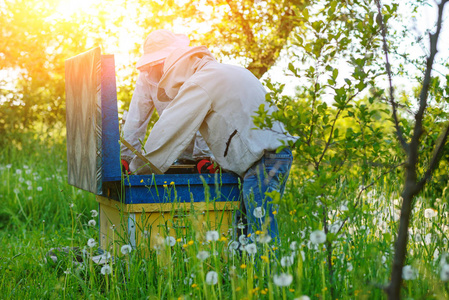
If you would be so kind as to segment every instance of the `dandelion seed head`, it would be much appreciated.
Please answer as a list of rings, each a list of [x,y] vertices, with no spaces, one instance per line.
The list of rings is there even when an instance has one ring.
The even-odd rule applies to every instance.
[[[19,175],[22,174],[22,170],[20,169],[16,169],[15,173]]]
[[[218,274],[214,271],[209,271],[206,275],[206,283],[209,285],[214,285],[218,283]]]
[[[256,241],[260,243],[265,244],[269,243],[272,239],[271,236],[265,233],[262,234],[258,236],[257,235]]]
[[[125,255],[129,254],[132,250],[132,249],[131,245],[127,244],[125,246],[124,244],[121,248],[121,252],[124,256]]]
[[[432,208],[429,208],[424,210],[424,217],[430,219],[436,217],[438,213],[438,211]]]
[[[253,214],[256,218],[260,218],[259,219],[264,217],[265,215],[265,209],[262,207],[256,207],[253,212]]]
[[[247,237],[243,234],[239,236],[239,242],[241,245],[245,245],[249,242],[248,241]]]
[[[228,248],[232,250],[237,250],[239,246],[239,242],[236,241],[232,241],[228,244]]]
[[[93,219],[92,219],[88,221],[88,225],[93,227],[96,226],[96,221]]]
[[[292,264],[293,266],[294,260],[293,256],[285,256],[283,257],[282,257],[280,262],[282,267],[290,267]]]
[[[440,279],[445,282],[449,280],[449,264],[445,264],[443,265],[442,265],[440,273]]]
[[[293,280],[293,276],[287,273],[282,273],[280,274],[275,274],[273,277],[274,284],[278,286],[283,287],[289,286],[292,282]]]
[[[212,241],[217,241],[219,239],[219,235],[218,231],[207,231],[205,236],[207,241],[209,242]]]
[[[206,251],[199,251],[197,255],[197,258],[201,261],[203,261],[207,259],[210,255],[210,253]]]
[[[176,240],[175,238],[171,236],[167,236],[165,240],[166,245],[170,246],[171,247],[175,245],[176,244]]]
[[[252,243],[253,244],[249,244],[245,246],[245,250],[248,254],[253,255],[257,253],[257,248],[256,244]]]
[[[97,244],[95,240],[96,239],[90,238],[87,243],[88,247],[93,248],[91,247],[95,247],[96,243]]]
[[[296,241],[294,241],[291,243],[290,244],[289,248],[293,251],[297,250],[298,246],[298,245]]]
[[[104,265],[101,269],[101,274],[103,275],[107,275],[111,273],[111,269],[109,265],[105,264],[107,265]]]
[[[402,272],[402,276],[404,280],[413,280],[417,278],[417,272],[412,266],[408,265],[406,265],[405,267],[404,265]]]
[[[98,216],[98,211],[96,210],[92,210],[90,211],[91,213],[91,217],[94,218]]]
[[[310,241],[315,244],[320,244],[325,242],[326,240],[326,234],[321,230],[315,230],[317,231],[313,231],[310,236]]]

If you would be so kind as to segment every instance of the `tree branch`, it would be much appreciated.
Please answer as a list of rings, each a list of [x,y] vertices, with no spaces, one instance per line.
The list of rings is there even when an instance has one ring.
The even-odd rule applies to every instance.
[[[418,189],[422,189],[428,180],[429,180],[437,166],[439,162],[449,135],[449,122],[441,133],[437,140],[439,143],[436,147],[427,170],[424,174],[422,179],[418,182]]]
[[[392,82],[391,66],[389,62],[388,49],[386,38],[386,28],[383,22],[383,18],[381,8],[380,0],[376,0],[376,4],[378,9],[378,15],[377,20],[381,29],[382,36],[383,40],[383,49],[385,54],[386,64],[386,69],[388,77],[389,83],[389,101],[391,105],[392,109],[392,114],[397,135],[402,147],[407,154],[409,151],[409,146],[404,137],[397,113],[397,104],[394,98],[394,88]]]

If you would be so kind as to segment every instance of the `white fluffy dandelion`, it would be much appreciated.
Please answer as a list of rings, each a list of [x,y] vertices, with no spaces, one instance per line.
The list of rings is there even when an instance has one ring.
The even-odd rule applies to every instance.
[[[176,244],[176,240],[175,238],[171,236],[167,236],[165,240],[166,245],[170,246],[171,247],[175,245]]]
[[[442,281],[448,281],[449,279],[449,264],[446,264],[442,265],[440,273],[440,277]]]
[[[264,244],[267,244],[268,243],[272,240],[271,236],[265,233],[260,235],[256,237],[257,242]]]
[[[101,269],[101,274],[103,275],[107,275],[111,273],[111,268],[110,266],[106,264],[107,265],[104,265]]]
[[[210,255],[210,253],[206,251],[199,251],[197,255],[197,258],[201,261],[203,261],[207,259]]]
[[[310,297],[305,295],[303,295],[299,297],[294,299],[295,300],[310,300]]]
[[[209,271],[206,275],[206,279],[205,279],[207,284],[210,285],[214,285],[218,283],[218,274],[214,271]]]
[[[289,248],[293,251],[297,250],[298,246],[298,243],[295,241],[294,241],[290,244]]]
[[[405,267],[404,265],[402,272],[402,276],[404,280],[413,280],[417,278],[417,272],[412,266],[408,265],[406,265]]]
[[[241,245],[245,245],[249,242],[248,241],[247,237],[243,234],[239,236],[239,242]]]
[[[124,244],[121,248],[121,252],[124,256],[125,255],[129,254],[132,250],[132,249],[131,245],[127,244],[125,246]]]
[[[259,219],[264,217],[265,215],[265,209],[262,207],[256,207],[253,212],[253,214],[256,218],[260,218]]]
[[[43,190],[44,189],[40,186],[38,186],[37,188],[37,192],[38,190],[39,192]]]
[[[274,284],[278,286],[283,287],[289,286],[292,282],[293,280],[293,276],[287,273],[282,273],[278,275],[274,275],[273,278]]]
[[[284,256],[286,257],[282,257],[280,261],[282,267],[288,267],[292,265],[293,265],[294,261],[294,260],[293,256]]]
[[[321,230],[315,230],[317,231],[313,231],[310,236],[310,241],[315,244],[320,244],[325,242],[326,240],[326,234]]]
[[[95,247],[96,243],[97,244],[95,240],[96,239],[90,238],[87,243],[88,247],[93,248],[91,247]]]
[[[92,219],[88,221],[88,225],[93,227],[96,226],[96,221],[93,219]]]
[[[231,241],[228,245],[228,248],[231,250],[237,250],[239,246],[239,242],[235,241]]]
[[[429,219],[432,218],[436,217],[438,213],[438,211],[432,208],[429,208],[424,210],[424,217]]]
[[[253,244],[249,244],[245,246],[245,249],[248,254],[253,255],[257,253],[257,248],[256,244],[252,243]]]
[[[218,231],[207,231],[205,236],[207,241],[217,241],[219,239],[219,235]]]
[[[91,212],[91,217],[94,218],[98,216],[98,211],[94,210],[89,211]]]

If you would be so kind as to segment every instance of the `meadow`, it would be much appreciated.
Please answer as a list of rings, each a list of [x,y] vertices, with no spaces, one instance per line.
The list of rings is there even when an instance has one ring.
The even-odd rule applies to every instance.
[[[362,191],[360,205],[353,206],[354,198],[338,199],[335,209],[321,210],[321,199],[315,199],[315,204],[304,196],[304,186],[308,181],[293,171],[288,183],[286,193],[277,215],[280,224],[281,244],[273,244],[263,238],[263,232],[256,232],[256,237],[241,236],[236,240],[220,231],[188,232],[183,236],[165,237],[154,248],[143,242],[137,250],[121,243],[110,255],[103,253],[107,264],[97,264],[86,258],[90,255],[98,254],[98,206],[93,195],[67,184],[66,148],[63,137],[40,132],[6,138],[0,153],[0,299],[86,299],[281,299],[386,299],[382,286],[388,283],[392,261],[392,252],[401,200],[398,194],[402,180],[392,173],[371,187]],[[430,190],[416,200],[410,232],[409,254],[403,272],[404,282],[402,296],[408,299],[448,299],[449,267],[446,260],[448,241],[448,218],[445,189],[440,199]],[[77,247],[84,258],[78,263],[71,254],[59,254],[56,263],[46,255],[50,248]],[[329,230],[326,234],[321,223],[323,210],[328,214]]]

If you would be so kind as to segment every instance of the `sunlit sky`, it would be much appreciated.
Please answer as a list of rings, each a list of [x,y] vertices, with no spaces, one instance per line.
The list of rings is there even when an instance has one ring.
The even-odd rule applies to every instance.
[[[130,35],[129,29],[135,26],[131,16],[129,20],[125,20],[122,26],[119,30],[119,41],[118,45],[112,45],[106,50],[111,54],[115,55],[117,70],[124,66],[136,63],[129,54],[135,43],[143,43],[142,36],[135,33]],[[105,5],[111,5],[110,1],[92,0],[60,0],[60,4],[57,9],[58,17],[69,18],[72,14],[77,13],[90,14],[95,15],[95,3],[101,3]],[[415,21],[410,18],[409,23],[410,30],[416,31],[416,36],[423,33],[428,29],[432,29],[436,20],[436,5],[422,7]],[[286,92],[290,94],[294,93],[294,88],[298,83],[290,76],[286,76],[284,73],[288,65],[288,59],[281,57],[278,62],[262,79],[270,77],[275,81],[286,83]],[[449,5],[446,5],[445,20],[444,27],[439,40],[437,59],[447,59],[449,56]],[[424,52],[416,45],[414,48],[403,48],[409,53],[410,57],[416,57]],[[396,78],[394,84],[404,85],[409,84],[408,79]],[[129,1],[126,8],[134,13],[139,13],[139,7],[130,7]],[[175,26],[176,32],[189,35],[185,28]],[[340,74],[343,74],[346,67],[344,63],[339,66]],[[6,74],[3,70],[0,75],[0,77],[11,77],[10,73]],[[226,60],[227,63],[235,64],[239,64],[239,61]],[[408,9],[405,4],[401,3],[401,11]],[[207,29],[207,24],[201,24],[206,31]],[[118,81],[120,81],[121,74],[118,72]],[[121,10],[124,8],[119,6]]]
[[[129,34],[128,27],[135,26],[130,16],[130,20],[124,22],[123,26],[119,33],[119,37],[120,43],[119,48],[115,48],[114,51],[117,66],[126,65],[130,63],[130,57],[128,54],[136,42],[141,43],[138,37]],[[423,7],[420,11],[416,19],[411,19],[409,24],[410,30],[415,31],[417,37],[428,29],[432,29],[436,20],[437,11],[435,5],[429,5]],[[82,11],[83,13],[94,14],[94,4],[100,0],[61,0],[58,10],[62,15],[68,16],[77,11]],[[443,31],[440,36],[437,59],[445,58],[449,57],[449,5],[447,5],[445,15],[445,21]],[[291,77],[283,74],[287,68],[288,62],[281,58],[268,74],[264,78],[269,76],[291,84],[287,89],[292,91],[295,85]],[[416,57],[422,54],[423,49],[416,46],[406,50],[411,57]],[[406,1],[401,3],[400,11],[410,10],[408,6],[404,4]],[[175,27],[178,33],[183,33],[188,35],[188,32],[183,32],[185,29],[181,27]],[[130,8],[138,14],[138,7]],[[238,64],[238,62],[226,61],[229,63]],[[396,82],[400,84],[404,84],[408,81],[402,82]]]

